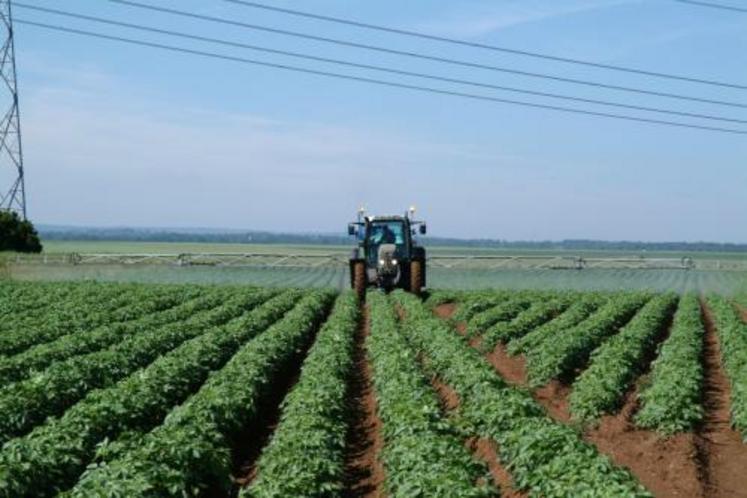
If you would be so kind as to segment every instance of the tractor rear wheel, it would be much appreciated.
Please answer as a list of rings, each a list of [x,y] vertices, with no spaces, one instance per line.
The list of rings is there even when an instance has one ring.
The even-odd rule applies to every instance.
[[[353,288],[359,299],[362,302],[365,296],[366,286],[366,277],[365,266],[363,262],[356,262],[353,266]]]
[[[422,262],[418,260],[413,260],[410,265],[410,292],[416,295],[420,295],[423,286],[422,283]]]

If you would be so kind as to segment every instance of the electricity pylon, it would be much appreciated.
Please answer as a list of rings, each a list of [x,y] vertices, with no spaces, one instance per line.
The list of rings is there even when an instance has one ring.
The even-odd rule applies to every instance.
[[[0,210],[8,210],[15,211],[26,220],[26,204],[22,147],[15,53],[11,0],[0,0],[0,38],[3,42],[0,52],[0,80],[0,112],[5,109],[0,125]]]

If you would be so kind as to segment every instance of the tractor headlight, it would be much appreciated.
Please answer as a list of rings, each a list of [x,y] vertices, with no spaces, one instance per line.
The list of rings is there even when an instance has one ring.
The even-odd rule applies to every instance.
[[[379,261],[379,265],[383,266],[385,264],[385,260],[381,259]]]
[[[399,262],[395,259],[393,259],[392,262],[392,264],[396,266],[398,263]]]

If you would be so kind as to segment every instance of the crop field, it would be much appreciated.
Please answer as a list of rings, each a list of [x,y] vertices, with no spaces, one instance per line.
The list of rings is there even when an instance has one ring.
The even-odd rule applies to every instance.
[[[56,281],[90,280],[120,282],[195,284],[225,284],[284,287],[324,288],[342,291],[350,285],[346,262],[350,247],[325,245],[170,243],[101,241],[48,241],[43,255],[24,256],[23,262],[14,262],[16,254],[0,254],[0,278],[25,281]],[[728,269],[714,269],[714,265],[696,269],[660,268],[586,268],[582,270],[545,268],[492,268],[489,264],[481,267],[428,265],[428,285],[433,288],[469,290],[499,288],[510,289],[545,289],[589,291],[636,290],[687,292],[714,292],[731,295],[747,291],[747,271]],[[176,255],[185,253],[203,255],[212,253],[229,254],[259,253],[272,255],[277,260],[289,255],[312,256],[336,256],[336,263],[313,260],[302,261],[295,266],[276,266],[253,263],[221,265],[182,265],[147,262],[134,264],[106,262],[76,265],[61,262],[69,254],[157,254]],[[436,257],[538,257],[561,258],[575,257],[592,258],[671,258],[675,260],[688,257],[701,261],[744,262],[743,253],[650,251],[644,254],[610,250],[585,251],[543,250],[519,250],[491,248],[436,246],[427,248],[430,255]]]
[[[293,288],[220,285],[77,282],[0,282],[0,497],[185,497],[417,497],[581,497],[729,497],[747,494],[747,330],[744,295],[627,291],[523,290],[433,291],[422,299],[402,292],[369,292],[362,306],[352,293],[323,288]]]
[[[543,269],[493,270],[428,268],[428,283],[435,288],[470,290],[492,288],[523,289],[624,290],[650,290],[654,291],[738,293],[747,289],[747,273],[739,271],[663,270],[651,269],[606,269],[564,270]],[[97,265],[83,266],[61,265],[20,265],[7,268],[7,276],[14,280],[47,281],[93,280],[116,282],[221,284],[288,287],[323,288],[342,290],[349,286],[348,270],[343,266],[335,267],[267,268],[253,267],[177,267],[161,265]]]

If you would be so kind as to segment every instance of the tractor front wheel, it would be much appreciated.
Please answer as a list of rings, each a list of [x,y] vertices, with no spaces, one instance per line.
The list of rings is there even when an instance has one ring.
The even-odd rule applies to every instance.
[[[364,300],[366,288],[366,277],[365,266],[363,262],[357,262],[353,264],[353,288],[358,297],[361,302]]]
[[[422,262],[418,260],[413,260],[410,265],[410,292],[416,295],[420,295],[423,285],[422,270],[423,272]]]

